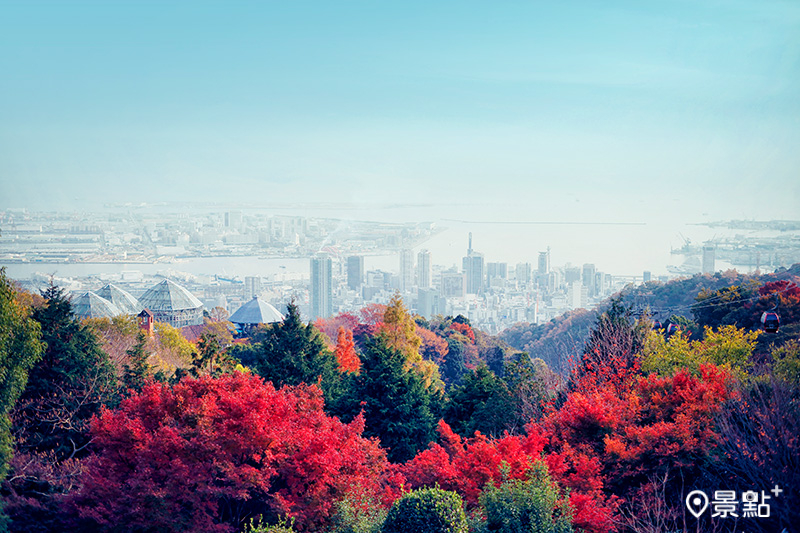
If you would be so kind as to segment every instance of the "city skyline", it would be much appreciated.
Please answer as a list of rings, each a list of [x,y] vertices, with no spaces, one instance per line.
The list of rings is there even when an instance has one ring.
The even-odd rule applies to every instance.
[[[426,317],[463,315],[488,332],[499,332],[519,322],[543,323],[569,310],[593,307],[618,290],[647,281],[662,282],[701,272],[716,276],[732,262],[742,266],[741,272],[787,267],[798,261],[798,247],[791,244],[800,228],[800,222],[763,222],[733,221],[710,225],[708,231],[733,233],[734,238],[688,242],[666,254],[685,262],[665,275],[661,268],[643,269],[631,274],[633,260],[612,247],[597,257],[585,251],[579,261],[569,261],[557,247],[535,246],[513,250],[494,247],[488,254],[482,251],[493,242],[456,229],[440,228],[432,223],[349,222],[338,219],[270,215],[264,212],[232,210],[201,213],[138,208],[99,213],[0,211],[0,224],[5,230],[0,242],[0,263],[9,275],[33,292],[52,282],[70,292],[79,308],[101,313],[109,282],[137,297],[165,278],[184,284],[209,313],[219,307],[232,314],[257,296],[279,309],[294,300],[304,317],[313,320],[344,312],[353,313],[373,304],[386,304],[398,292],[411,310]],[[606,256],[619,256],[624,271],[609,266]],[[450,247],[455,245],[457,260],[451,262]],[[585,232],[605,226],[589,225],[579,231]],[[746,229],[750,237],[735,236]],[[632,226],[636,232],[649,229]]]

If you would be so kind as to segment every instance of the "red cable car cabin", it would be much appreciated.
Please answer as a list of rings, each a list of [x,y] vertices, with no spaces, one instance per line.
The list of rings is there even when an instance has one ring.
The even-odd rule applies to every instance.
[[[778,331],[780,323],[779,314],[772,312],[763,312],[761,318],[761,322],[763,330],[769,333],[774,333]]]

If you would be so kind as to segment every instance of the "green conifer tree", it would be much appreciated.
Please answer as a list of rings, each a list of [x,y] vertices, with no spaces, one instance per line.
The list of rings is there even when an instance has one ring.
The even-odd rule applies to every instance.
[[[125,387],[137,391],[141,391],[152,369],[147,362],[149,355],[145,349],[147,339],[143,332],[139,331],[136,344],[127,351],[128,361],[124,366],[124,371],[122,380]]]
[[[414,370],[405,368],[405,357],[401,352],[389,348],[381,337],[367,340],[362,356],[362,366],[359,375],[351,377],[352,382],[348,395],[349,415],[353,416],[363,409],[366,425],[364,436],[379,438],[383,447],[388,449],[388,459],[397,462],[408,460],[433,440],[442,396],[434,389],[426,386],[424,378]]]
[[[484,365],[480,365],[477,369],[466,374],[460,384],[453,387],[449,396],[450,400],[445,409],[445,420],[455,432],[464,437],[472,437],[477,430],[485,435],[497,436],[502,434],[504,430],[509,429],[514,416],[514,407],[511,395],[506,384]]]
[[[59,287],[51,286],[41,294],[48,300],[33,311],[32,316],[41,326],[42,339],[47,345],[40,359],[30,372],[26,389],[20,398],[21,407],[17,411],[20,422],[15,432],[24,439],[24,449],[39,452],[54,452],[57,459],[81,456],[88,441],[88,423],[92,416],[98,413],[102,405],[112,404],[118,400],[118,385],[114,368],[106,354],[102,351],[92,330],[73,317],[70,302]]]
[[[338,371],[338,364],[334,355],[327,347],[319,331],[311,324],[304,324],[301,319],[298,307],[291,301],[287,306],[287,313],[283,321],[266,327],[256,337],[256,343],[250,346],[237,346],[231,351],[231,355],[239,360],[242,364],[251,368],[265,379],[271,381],[275,386],[319,383],[323,391],[327,406],[335,403],[341,392],[342,377]]]

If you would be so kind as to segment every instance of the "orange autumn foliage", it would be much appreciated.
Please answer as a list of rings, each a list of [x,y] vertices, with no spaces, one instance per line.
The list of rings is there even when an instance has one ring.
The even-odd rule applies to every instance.
[[[360,369],[361,363],[355,348],[352,331],[340,326],[338,332],[337,341],[334,353],[338,363],[340,372],[358,373]]]

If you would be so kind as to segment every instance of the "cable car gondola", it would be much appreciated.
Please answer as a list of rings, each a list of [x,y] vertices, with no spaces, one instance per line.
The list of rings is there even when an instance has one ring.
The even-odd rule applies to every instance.
[[[780,319],[778,314],[772,311],[768,312],[766,311],[762,313],[761,319],[762,329],[766,332],[771,333],[775,333],[778,331],[780,323]]]

